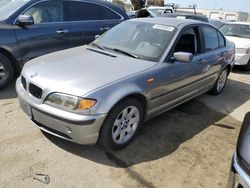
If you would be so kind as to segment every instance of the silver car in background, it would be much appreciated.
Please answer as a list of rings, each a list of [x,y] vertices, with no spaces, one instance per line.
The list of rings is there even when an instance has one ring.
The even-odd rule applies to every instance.
[[[119,149],[127,145],[135,136],[141,124],[159,114],[199,95],[208,91],[213,94],[220,94],[225,86],[228,75],[232,68],[234,56],[234,44],[226,40],[220,31],[208,24],[193,20],[172,19],[164,18],[145,18],[126,21],[111,29],[89,45],[70,49],[46,55],[30,61],[25,65],[21,74],[16,83],[16,88],[22,109],[33,123],[39,128],[44,131],[64,139],[81,144],[93,144],[98,141],[106,147],[112,149]]]
[[[235,65],[242,66],[246,71],[250,71],[250,23],[242,22],[228,22],[219,28],[221,32],[225,35],[228,40],[234,42],[235,44],[235,52],[236,50],[235,59]]]

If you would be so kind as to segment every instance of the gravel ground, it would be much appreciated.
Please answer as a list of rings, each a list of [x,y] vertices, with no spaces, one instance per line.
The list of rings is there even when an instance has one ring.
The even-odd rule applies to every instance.
[[[27,120],[20,108],[13,84],[0,92],[0,187],[99,187],[103,188],[118,187],[189,187],[205,187],[209,188],[226,187],[230,163],[241,124],[245,113],[250,110],[250,73],[237,70],[230,74],[228,85],[220,96],[212,96],[205,94],[161,115],[146,123],[140,131],[137,138],[125,149],[115,152],[106,151],[100,146],[84,146],[68,142],[43,133]],[[43,176],[48,175],[50,181]]]

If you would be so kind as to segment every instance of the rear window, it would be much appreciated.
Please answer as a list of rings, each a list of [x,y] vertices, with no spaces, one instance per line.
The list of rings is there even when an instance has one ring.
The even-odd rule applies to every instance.
[[[65,2],[67,13],[65,16],[66,21],[78,21],[97,20],[106,20],[117,19],[121,19],[121,17],[119,15],[109,8],[102,5],[97,4],[93,3],[84,2],[72,1],[69,1]]]
[[[220,47],[224,47],[225,45],[225,40],[221,33],[217,32],[218,34]]]

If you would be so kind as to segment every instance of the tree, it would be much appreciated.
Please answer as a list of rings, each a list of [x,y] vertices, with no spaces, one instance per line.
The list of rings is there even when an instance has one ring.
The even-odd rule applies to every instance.
[[[149,0],[147,1],[148,5],[164,6],[164,0]]]
[[[131,0],[131,2],[134,8],[134,10],[139,10],[145,6],[145,0]]]
[[[122,5],[124,8],[125,4],[122,0],[113,0],[113,3],[116,3]]]

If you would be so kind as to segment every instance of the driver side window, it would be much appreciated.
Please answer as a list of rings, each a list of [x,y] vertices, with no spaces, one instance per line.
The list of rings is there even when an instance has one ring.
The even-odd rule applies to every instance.
[[[53,1],[44,1],[46,2],[41,2],[36,4],[27,10],[24,14],[25,15],[29,15],[33,17],[35,25],[36,24],[43,23],[58,22],[62,22],[63,20],[63,11],[62,4],[61,2]]]
[[[177,52],[184,52],[193,53],[191,54],[195,55],[201,52],[201,49],[200,40],[198,28],[188,28],[182,33],[174,49],[174,53]]]

